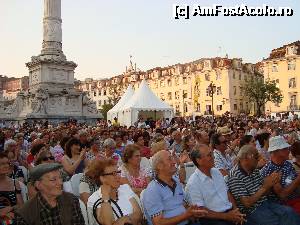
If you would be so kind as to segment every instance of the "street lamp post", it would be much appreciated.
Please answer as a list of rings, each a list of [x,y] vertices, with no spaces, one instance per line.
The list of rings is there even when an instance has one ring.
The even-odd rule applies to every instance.
[[[183,101],[183,118],[185,115],[185,96],[186,98],[185,93],[183,89],[182,93]]]
[[[208,87],[209,93],[209,95],[212,99],[212,115],[214,119],[214,107],[213,102],[214,104],[213,100],[214,94],[216,91],[216,86],[212,81]]]

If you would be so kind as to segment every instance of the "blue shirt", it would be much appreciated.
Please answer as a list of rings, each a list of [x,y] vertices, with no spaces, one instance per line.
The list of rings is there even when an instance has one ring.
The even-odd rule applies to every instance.
[[[148,186],[145,190],[141,198],[143,204],[146,217],[148,224],[152,225],[152,218],[161,214],[162,214],[164,218],[171,218],[183,214],[186,210],[184,206],[184,192],[181,184],[178,179],[174,177],[175,186],[173,187],[168,186],[167,184],[157,178],[151,181]],[[188,221],[184,221],[178,224],[180,225],[184,225],[188,223]]]
[[[268,163],[262,168],[261,173],[263,177],[264,177],[268,176],[274,172],[281,172],[282,174],[280,182],[283,188],[287,187],[288,186],[296,179],[297,175],[297,173],[293,166],[289,161],[285,161],[283,165],[277,165],[271,161]],[[292,199],[300,196],[295,192],[293,192],[286,198],[288,199]]]
[[[116,148],[114,152],[120,156],[122,156],[125,148],[124,146],[119,147],[121,148]]]
[[[170,149],[174,149],[175,151],[175,153],[180,154],[182,150],[182,146],[181,143],[176,143],[175,139],[173,143],[170,147]]]

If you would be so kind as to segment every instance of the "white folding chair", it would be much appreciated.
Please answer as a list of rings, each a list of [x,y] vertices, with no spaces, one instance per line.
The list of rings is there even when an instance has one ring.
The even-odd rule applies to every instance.
[[[187,162],[189,163],[185,163],[184,165],[186,173],[186,178],[185,182],[187,183],[187,182],[190,177],[194,172],[196,168],[196,167],[193,162]]]
[[[27,186],[23,183],[19,181],[19,186],[20,184],[22,198],[24,203],[28,200],[28,190]]]
[[[24,175],[24,180],[26,184],[28,182],[29,174],[27,168],[26,168],[23,166],[19,166],[19,167],[22,171]]]
[[[148,158],[144,157],[141,158],[140,167],[143,168],[147,170],[151,170],[151,164]]]
[[[86,206],[83,201],[79,199],[80,206],[81,210],[85,223],[85,225],[89,225],[88,215]]]
[[[79,188],[80,180],[83,175],[83,173],[77,173],[79,174],[75,174],[71,177],[70,181],[72,186],[73,194],[78,197],[80,196],[79,192]]]
[[[63,191],[71,193],[73,193],[73,190],[72,185],[70,181],[65,181],[67,182],[63,182]]]

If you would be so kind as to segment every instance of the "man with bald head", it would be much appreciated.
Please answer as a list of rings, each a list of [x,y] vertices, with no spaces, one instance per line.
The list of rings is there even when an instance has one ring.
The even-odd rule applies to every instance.
[[[155,172],[155,179],[151,181],[141,197],[144,208],[145,213],[147,220],[150,225],[166,225],[177,224],[181,225],[192,224],[188,222],[194,217],[201,217],[206,214],[206,210],[199,210],[198,207],[192,206],[185,208],[184,199],[184,192],[181,184],[178,178],[174,177],[174,175],[176,172],[175,161],[172,155],[166,150],[158,151],[153,157],[152,164],[153,169]]]

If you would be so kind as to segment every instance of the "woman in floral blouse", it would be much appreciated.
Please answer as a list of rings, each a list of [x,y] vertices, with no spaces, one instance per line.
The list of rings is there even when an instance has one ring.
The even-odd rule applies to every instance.
[[[140,195],[141,191],[146,188],[148,184],[150,181],[150,176],[149,171],[148,171],[140,166],[141,162],[141,157],[140,148],[139,146],[134,144],[130,144],[125,147],[123,156],[122,158],[123,164],[121,167],[121,177],[123,177],[123,182],[129,184],[134,192],[138,195]]]

